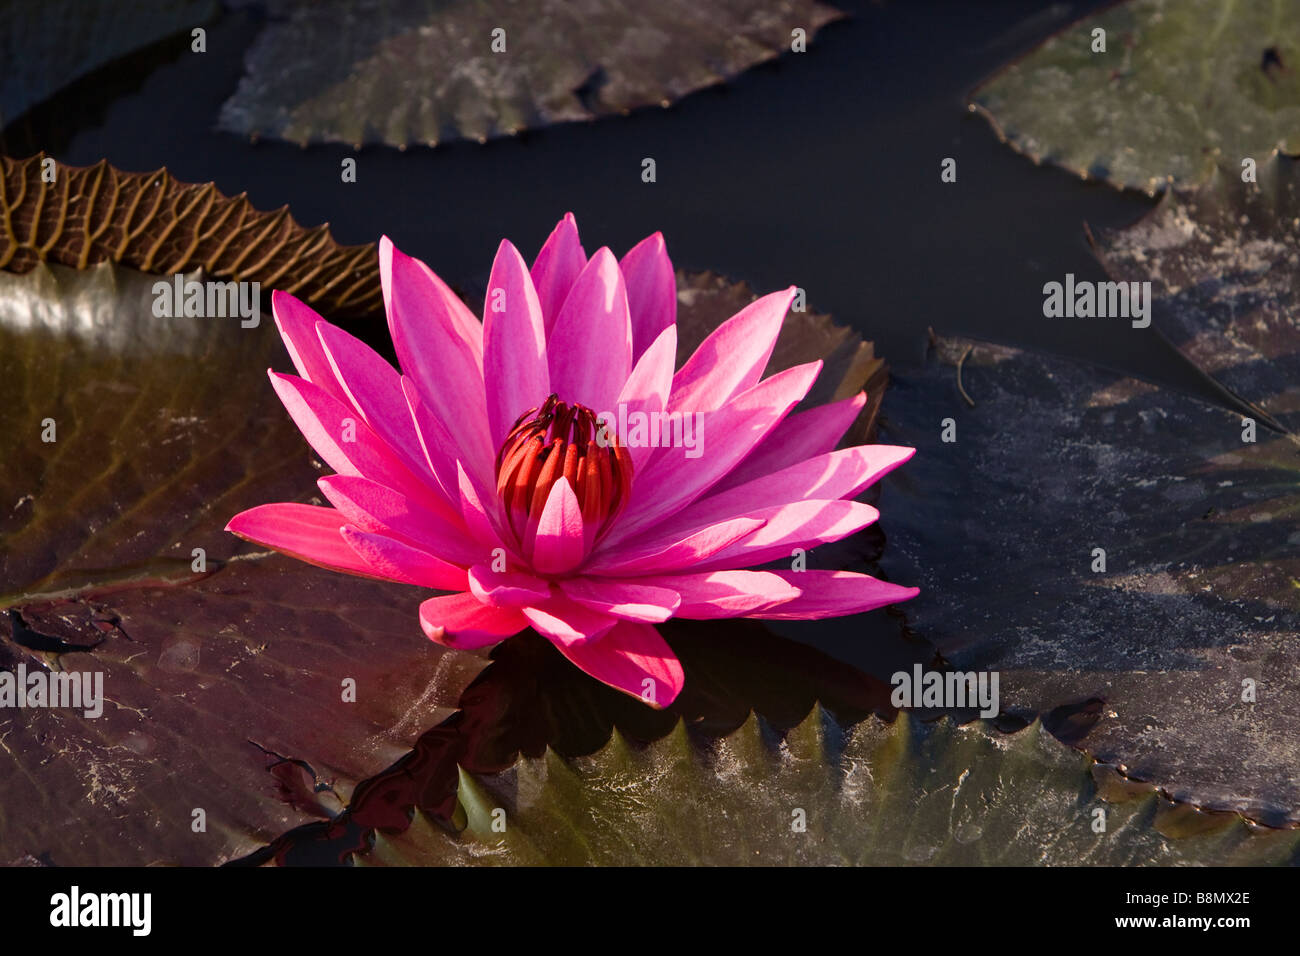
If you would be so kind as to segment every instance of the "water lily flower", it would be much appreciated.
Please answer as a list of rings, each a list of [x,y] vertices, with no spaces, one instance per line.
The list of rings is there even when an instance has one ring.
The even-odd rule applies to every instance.
[[[330,507],[293,503],[264,504],[233,517],[229,532],[331,570],[439,590],[419,606],[421,628],[434,641],[457,648],[487,647],[531,626],[583,671],[658,708],[671,703],[684,684],[682,666],[654,626],[671,618],[815,619],[861,612],[913,597],[919,592],[855,572],[795,569],[792,554],[850,535],[877,520],[878,512],[853,497],[910,457],[915,449],[878,444],[835,449],[866,402],[865,394],[791,414],[821,371],[817,361],[762,377],[796,289],[763,296],[720,325],[677,370],[676,279],[661,234],[650,235],[619,260],[606,247],[587,257],[571,214],[555,227],[530,269],[512,243],[503,240],[495,258],[481,322],[430,268],[382,239],[379,250],[385,306],[400,373],[369,347],[282,291],[273,295],[274,316],[298,376],[269,371],[273,387],[307,440],[334,473],[318,481]]]

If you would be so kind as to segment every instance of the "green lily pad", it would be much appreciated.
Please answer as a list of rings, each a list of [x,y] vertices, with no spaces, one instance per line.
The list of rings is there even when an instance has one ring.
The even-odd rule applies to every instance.
[[[845,729],[819,709],[787,734],[778,735],[755,717],[730,736],[700,746],[680,723],[669,736],[640,749],[619,736],[592,757],[566,760],[551,750],[494,776],[461,773],[454,833],[421,814],[401,836],[380,835],[358,864],[485,865],[829,865],[1141,865],[1201,862],[1283,863],[1295,860],[1300,831],[1256,829],[1233,815],[1202,815],[1202,828],[1191,827],[1156,794],[1107,789],[1128,799],[1104,803],[1088,758],[1060,743],[1037,724],[1005,736],[980,721],[960,727],[946,720],[926,725],[901,713],[892,725],[872,718]]]
[[[452,708],[485,659],[432,644],[421,636],[414,615],[422,590],[339,575],[288,558],[258,553],[222,530],[231,514],[264,501],[300,499],[312,493],[319,467],[266,382],[264,368],[289,364],[269,316],[255,328],[242,328],[238,318],[157,318],[152,311],[154,278],[107,264],[82,271],[40,265],[24,276],[0,273],[0,375],[10,392],[0,418],[0,643],[0,672],[100,674],[102,715],[86,716],[87,708],[0,708],[0,841],[6,860],[27,855],[57,865],[215,863],[242,856],[293,825],[343,809],[355,783],[388,766]]]
[[[1129,0],[1072,25],[987,80],[971,94],[971,107],[986,117],[1005,141],[1037,162],[1053,162],[1076,174],[1154,193],[1170,182],[1195,185],[1209,175],[1217,158],[1237,167],[1245,156],[1263,162],[1277,146],[1294,153],[1300,146],[1300,18],[1289,4],[1224,0]],[[1093,52],[1095,30],[1104,30],[1105,52]]]
[[[792,49],[792,30],[803,29],[807,39],[841,13],[814,0],[719,0],[706,6],[680,0],[630,6],[606,0],[576,6],[556,0],[426,0],[399,3],[388,0],[309,2],[281,0],[270,5],[276,18],[265,27],[246,56],[246,75],[220,112],[219,128],[248,135],[273,137],[298,143],[341,142],[350,144],[433,145],[454,138],[488,139],[554,123],[624,113],[641,106],[668,103]]]
[[[944,338],[923,369],[895,374],[884,439],[918,446],[918,454],[885,488],[881,504],[891,541],[883,563],[894,579],[916,582],[922,595],[904,609],[909,621],[958,669],[997,671],[1003,710],[1028,715],[1101,703],[1074,741],[1094,756],[1197,807],[1235,811],[1273,826],[1300,823],[1300,587],[1300,525],[1300,451],[1286,438],[1261,430],[1255,443],[1244,442],[1241,417],[1187,396],[1064,360]],[[961,399],[957,376],[975,405]],[[943,441],[948,419],[954,441]]]

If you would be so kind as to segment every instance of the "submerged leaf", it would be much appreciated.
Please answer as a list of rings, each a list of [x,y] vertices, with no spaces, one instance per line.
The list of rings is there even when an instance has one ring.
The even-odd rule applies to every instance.
[[[1050,161],[1080,175],[1154,193],[1172,181],[1192,185],[1207,177],[1217,156],[1237,168],[1247,156],[1262,163],[1277,146],[1293,153],[1300,147],[1300,19],[1290,4],[1223,0],[1133,0],[1109,7],[1073,25],[988,79],[972,95],[972,107],[987,117],[1005,141],[1037,162]],[[1099,38],[1105,42],[1105,52],[1093,52]]]
[[[1172,839],[1161,830],[1170,807],[1149,790],[1107,806],[1090,776],[1090,761],[1045,733],[1037,723],[1015,734],[1004,735],[983,724],[921,723],[902,713],[892,725],[873,718],[844,729],[820,709],[781,738],[754,717],[734,733],[701,749],[681,724],[664,739],[639,749],[618,736],[595,756],[566,761],[552,751],[495,775],[460,774],[456,835],[421,814],[403,835],[381,835],[359,864],[758,865],[984,865],[1171,864],[1192,862],[1279,863],[1294,859],[1300,831],[1253,829],[1233,814],[1207,818],[1204,831]],[[1104,833],[1094,827],[1099,815],[1106,819]]]
[[[150,173],[125,173],[102,161],[90,167],[71,167],[54,161],[54,182],[45,181],[42,154],[21,161],[0,156],[0,268],[23,273],[42,261],[82,268],[107,260],[165,276],[201,268],[211,277],[259,283],[267,293],[274,288],[292,293],[322,311],[361,315],[377,312],[382,302],[375,245],[340,246],[332,239],[327,224],[308,229],[296,224],[286,207],[270,212],[257,212],[244,194],[227,198],[212,185],[177,182],[164,168]]]
[[[552,123],[593,118],[671,101],[724,80],[791,49],[793,29],[802,29],[807,39],[840,12],[813,0],[719,0],[704,6],[690,0],[667,0],[637,5],[601,0],[578,4],[548,0],[426,0],[398,3],[388,0],[305,2],[278,0],[272,7],[282,18],[267,25],[246,56],[246,74],[220,113],[219,126],[228,131],[277,137],[297,143],[342,142],[350,144],[431,145],[457,137],[482,140]]]

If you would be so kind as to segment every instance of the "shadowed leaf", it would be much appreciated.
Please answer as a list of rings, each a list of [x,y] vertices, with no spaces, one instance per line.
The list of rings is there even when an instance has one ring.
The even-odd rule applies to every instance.
[[[1275,155],[1259,163],[1256,183],[1242,182],[1240,169],[1229,165],[1216,170],[1209,183],[1194,191],[1169,190],[1152,212],[1126,229],[1101,232],[1092,243],[1105,268],[1118,280],[1152,282],[1155,322],[1190,359],[1243,399],[1254,404],[1291,431],[1300,433],[1300,326],[1296,290],[1300,282],[1300,165],[1293,157]]]
[[[959,669],[999,671],[1003,710],[1044,713],[1062,705],[1104,700],[1099,720],[1073,737],[1090,753],[1197,806],[1235,811],[1273,825],[1300,821],[1300,785],[1294,772],[1300,752],[1300,595],[1297,557],[1300,454],[1284,437],[1243,444],[1239,417],[1175,392],[1053,358],[957,340],[938,340],[930,365],[895,376],[884,438],[918,446],[918,455],[885,488],[880,508],[889,517],[890,547],[882,563],[893,579],[916,582],[922,595],[904,609],[909,621]],[[963,383],[976,405],[969,409],[959,396],[954,366],[964,354]],[[955,422],[955,442],[942,441],[943,420]]]
[[[296,2],[281,0],[271,5],[279,19],[267,25],[246,56],[246,74],[219,114],[222,130],[270,136],[302,144],[317,142],[431,146],[452,138],[487,139],[553,123],[594,118],[673,101],[792,49],[792,29],[803,29],[807,38],[840,13],[814,0],[717,0],[707,5],[681,0],[634,5],[604,0],[576,4],[547,0],[461,0]]]

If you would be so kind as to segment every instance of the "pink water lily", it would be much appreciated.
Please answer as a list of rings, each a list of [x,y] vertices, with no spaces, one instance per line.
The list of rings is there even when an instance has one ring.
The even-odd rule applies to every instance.
[[[677,370],[676,282],[661,234],[651,235],[618,261],[606,247],[587,258],[571,214],[557,224],[530,269],[510,241],[502,241],[492,268],[482,323],[424,263],[403,254],[385,237],[379,248],[385,307],[401,373],[369,347],[282,291],[273,296],[274,315],[298,376],[269,372],[273,386],[305,438],[335,473],[318,481],[331,507],[276,502],[234,516],[229,532],[331,570],[451,592],[425,599],[418,616],[427,637],[452,648],[486,647],[531,626],[592,677],[658,706],[670,704],[684,684],[682,667],[654,625],[672,618],[814,619],[862,612],[913,597],[919,592],[858,573],[821,570],[748,570],[849,535],[877,520],[877,510],[852,498],[911,456],[914,450],[885,444],[835,449],[865,404],[865,394],[791,414],[821,371],[818,361],[762,377],[795,289],[763,296],[717,328]]]

